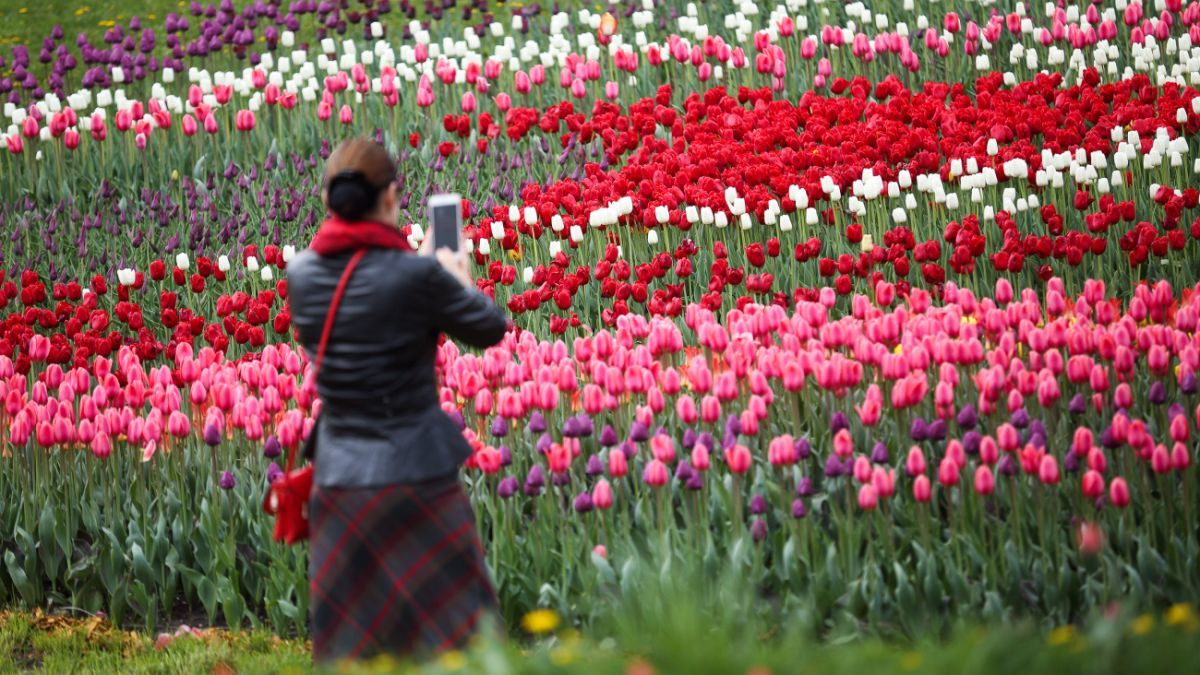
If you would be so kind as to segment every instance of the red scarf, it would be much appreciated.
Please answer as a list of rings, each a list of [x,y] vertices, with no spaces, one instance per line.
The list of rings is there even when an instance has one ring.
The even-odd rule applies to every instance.
[[[375,248],[408,251],[413,250],[406,237],[399,228],[379,222],[367,221],[348,222],[331,215],[319,228],[310,245],[315,252],[323,257],[332,256],[363,248]]]

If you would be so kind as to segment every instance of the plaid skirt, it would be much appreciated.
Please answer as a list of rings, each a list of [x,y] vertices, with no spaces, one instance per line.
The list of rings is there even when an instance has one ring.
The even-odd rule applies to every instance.
[[[311,635],[315,662],[365,658],[384,653],[401,657],[426,655],[465,645],[485,613],[493,613],[498,603],[485,564],[472,507],[455,473],[442,479],[372,488],[314,488],[310,504],[310,568]]]

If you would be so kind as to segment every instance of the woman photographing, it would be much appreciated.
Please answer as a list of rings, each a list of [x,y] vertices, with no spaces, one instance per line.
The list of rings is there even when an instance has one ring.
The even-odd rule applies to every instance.
[[[317,391],[323,403],[315,433],[314,486],[309,508],[311,633],[316,662],[363,658],[376,654],[419,655],[462,646],[497,606],[470,504],[459,481],[458,468],[472,451],[459,429],[439,406],[434,361],[440,333],[480,349],[500,342],[508,322],[500,309],[473,285],[465,253],[439,249],[434,256],[414,254],[398,226],[396,166],[381,145],[362,138],[342,142],[327,160],[322,197],[329,213],[309,247],[288,264],[289,301],[297,334],[314,359]]]

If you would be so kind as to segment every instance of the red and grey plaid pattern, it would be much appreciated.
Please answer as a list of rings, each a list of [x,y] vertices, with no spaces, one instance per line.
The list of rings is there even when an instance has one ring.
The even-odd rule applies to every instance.
[[[310,577],[311,625],[315,661],[367,658],[376,654],[421,655],[464,646],[485,613],[494,611],[497,601],[487,572],[471,506],[456,475],[430,481],[373,488],[314,488],[311,503]]]

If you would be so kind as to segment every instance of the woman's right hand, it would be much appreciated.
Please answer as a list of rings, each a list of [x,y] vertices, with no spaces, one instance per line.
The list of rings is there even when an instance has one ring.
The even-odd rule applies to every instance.
[[[445,248],[438,248],[434,254],[437,262],[466,288],[474,288],[474,284],[470,269],[470,264],[466,251],[455,251]]]

